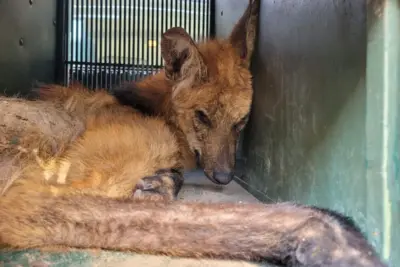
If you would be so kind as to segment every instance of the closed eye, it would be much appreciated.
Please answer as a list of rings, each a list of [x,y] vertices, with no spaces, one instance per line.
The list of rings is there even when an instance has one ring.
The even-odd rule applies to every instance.
[[[247,115],[243,117],[240,121],[233,126],[234,130],[237,132],[238,132],[242,131],[248,121],[249,116],[247,113]]]
[[[196,110],[195,113],[195,115],[198,121],[205,125],[209,127],[212,127],[212,123],[211,121],[205,112],[201,110]]]

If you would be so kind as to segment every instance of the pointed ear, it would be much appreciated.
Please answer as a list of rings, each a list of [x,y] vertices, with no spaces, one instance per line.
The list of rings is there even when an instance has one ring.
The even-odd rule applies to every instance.
[[[260,0],[249,0],[249,4],[246,10],[242,16],[234,27],[228,39],[235,48],[237,52],[243,60],[244,65],[249,68],[250,62],[254,48],[257,30],[259,13]]]
[[[193,40],[183,28],[178,27],[174,27],[163,33],[161,43],[161,53],[165,63],[165,67],[164,67],[166,78],[175,83],[182,82],[187,86],[191,86],[207,79],[207,69],[202,56]]]

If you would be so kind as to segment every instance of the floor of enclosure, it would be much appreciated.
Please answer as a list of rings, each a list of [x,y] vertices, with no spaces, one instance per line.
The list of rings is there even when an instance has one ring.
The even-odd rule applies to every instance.
[[[0,253],[0,267],[32,266],[39,267],[65,267],[69,266],[100,267],[112,267],[116,266],[121,267],[130,266],[153,267],[175,266],[180,267],[221,267],[225,266],[234,267],[249,267],[266,266],[240,261],[201,260],[174,258],[159,256],[154,256],[139,254],[107,252],[97,252],[99,251],[87,252],[51,253],[41,254],[36,251],[20,252]],[[235,182],[225,186],[219,186],[206,179],[201,172],[193,172],[186,175],[186,179],[185,184],[180,193],[179,198],[191,201],[214,202],[239,202],[246,203],[259,201]]]

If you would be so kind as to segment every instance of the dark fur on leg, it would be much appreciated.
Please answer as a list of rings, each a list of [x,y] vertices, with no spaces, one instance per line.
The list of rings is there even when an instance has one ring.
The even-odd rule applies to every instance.
[[[136,186],[133,193],[134,198],[145,198],[151,200],[156,200],[160,199],[169,201],[176,200],[178,194],[183,184],[183,175],[181,171],[176,169],[160,169],[153,176],[149,176],[142,178]]]

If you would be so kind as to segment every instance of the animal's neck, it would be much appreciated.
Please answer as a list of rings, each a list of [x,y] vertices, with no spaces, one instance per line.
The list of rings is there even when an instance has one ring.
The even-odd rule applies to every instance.
[[[175,120],[171,119],[166,115],[164,118],[172,132],[174,133],[177,139],[179,146],[183,162],[184,169],[187,170],[193,169],[197,166],[195,154],[192,152],[189,146],[186,136],[178,125]]]
[[[150,114],[161,117],[165,120],[171,130],[176,136],[178,140],[184,163],[184,169],[192,169],[196,167],[196,159],[195,155],[190,148],[186,136],[182,130],[178,121],[174,107],[171,100],[172,88],[172,84],[166,80],[163,70],[162,71],[154,75],[144,78],[143,80],[136,83],[135,88],[141,96],[139,100],[143,101],[144,105],[146,106],[146,110],[143,110],[139,107],[141,111],[146,113],[148,109]]]

